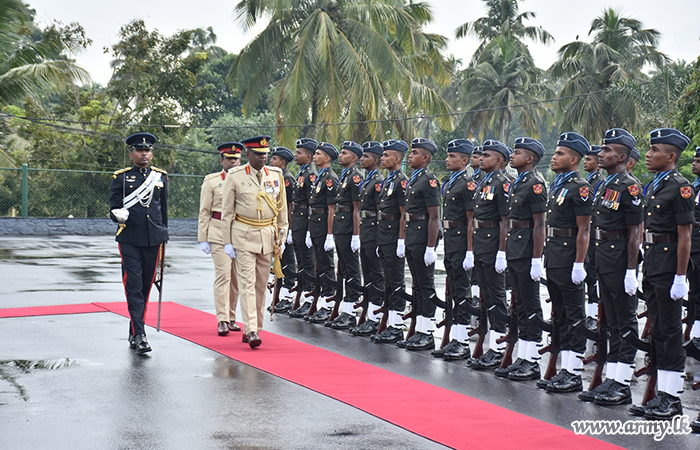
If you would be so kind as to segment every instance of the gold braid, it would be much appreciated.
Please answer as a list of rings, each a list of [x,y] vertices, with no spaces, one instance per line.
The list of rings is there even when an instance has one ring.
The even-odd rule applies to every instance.
[[[281,201],[275,201],[266,191],[260,191],[257,196],[258,204],[258,212],[260,220],[262,220],[263,214],[263,207],[262,202],[265,201],[274,214],[273,223],[275,238],[275,244],[273,254],[274,257],[273,268],[274,275],[278,278],[282,278],[283,274],[282,270],[280,248],[282,243],[280,236],[277,218],[284,205],[283,205]]]

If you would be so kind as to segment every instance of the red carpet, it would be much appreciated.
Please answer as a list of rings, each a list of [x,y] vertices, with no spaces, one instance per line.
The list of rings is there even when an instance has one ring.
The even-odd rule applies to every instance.
[[[100,307],[96,304],[75,304],[73,305],[64,305],[52,306],[34,307],[16,308],[0,309],[0,318],[25,317],[52,315],[79,314],[84,313],[107,312],[107,309]]]
[[[571,431],[477,399],[407,377],[288,338],[263,331],[260,335],[264,344],[254,351],[236,339],[222,339],[212,332],[213,315],[171,302],[163,302],[161,330],[210,349],[254,367],[345,403],[426,438],[450,447],[460,448],[577,449],[619,449],[620,447],[586,436],[576,435]],[[114,303],[94,303],[94,312],[107,310],[127,317],[126,302]],[[151,307],[147,323],[155,327],[156,309]],[[49,314],[62,308],[35,308],[38,314]],[[74,305],[75,312],[89,312],[89,305]],[[0,317],[17,317],[9,310],[0,310]],[[375,386],[370,396],[367,391],[368,382]],[[22,308],[28,316],[32,308]]]

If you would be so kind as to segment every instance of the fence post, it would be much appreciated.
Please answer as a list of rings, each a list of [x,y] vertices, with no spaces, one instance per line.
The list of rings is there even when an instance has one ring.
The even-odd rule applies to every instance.
[[[21,217],[28,217],[28,167],[27,163],[23,163],[22,166],[21,197]]]

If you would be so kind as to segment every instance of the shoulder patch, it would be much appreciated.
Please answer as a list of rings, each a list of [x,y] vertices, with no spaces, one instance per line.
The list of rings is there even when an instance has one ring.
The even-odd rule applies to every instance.
[[[313,174],[309,176],[310,181],[313,183],[314,183],[316,179],[316,175]]]
[[[680,187],[680,193],[682,198],[687,199],[691,197],[692,195],[692,191],[690,186],[682,186],[684,187]]]
[[[432,188],[436,188],[438,187],[438,183],[436,179],[431,179],[429,183]]]
[[[285,179],[284,181],[285,187],[289,187],[290,183],[288,179]]]
[[[473,182],[468,182],[467,187],[468,190],[471,191],[475,191],[476,189],[477,184],[476,183],[472,181]]]
[[[375,184],[375,190],[376,192],[380,192],[381,191],[381,187],[382,187],[380,183],[376,183],[378,184]]]
[[[330,188],[333,186],[333,180],[331,179],[327,179],[326,182],[327,187]]]
[[[406,189],[408,181],[409,180],[403,180],[401,183],[401,187],[404,189]]]
[[[633,184],[627,187],[629,192],[632,196],[636,196],[640,194],[639,187],[635,184]]]
[[[503,188],[505,192],[505,193],[509,193],[510,183],[505,183],[504,185],[503,183]]]
[[[543,191],[543,185],[541,184],[535,184],[537,185],[533,185],[533,192],[537,195],[541,194]]]
[[[361,177],[358,175],[354,175],[353,177],[353,181],[355,184],[359,184],[361,180]]]
[[[589,187],[580,187],[579,190],[579,194],[581,198],[585,200],[588,198],[589,194]]]

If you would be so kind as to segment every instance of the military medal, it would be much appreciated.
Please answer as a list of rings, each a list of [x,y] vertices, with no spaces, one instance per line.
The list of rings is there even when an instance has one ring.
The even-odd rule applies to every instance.
[[[561,206],[563,203],[567,194],[568,194],[568,188],[562,188],[556,200],[558,205]]]

